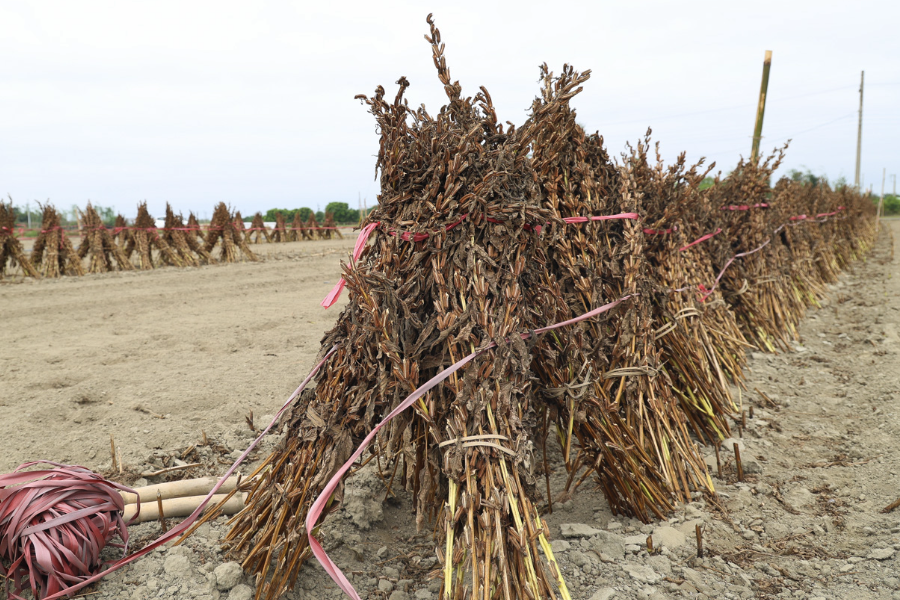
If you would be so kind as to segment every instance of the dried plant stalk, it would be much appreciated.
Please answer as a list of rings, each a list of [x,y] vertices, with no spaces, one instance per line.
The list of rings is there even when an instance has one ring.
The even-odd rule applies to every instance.
[[[31,261],[42,277],[58,277],[62,275],[82,276],[84,271],[81,261],[70,240],[61,226],[58,214],[52,206],[39,204],[42,210],[42,220],[41,231],[36,239],[32,249]]]
[[[258,211],[254,216],[250,227],[246,232],[246,241],[249,243],[259,244],[264,238],[267,243],[272,241],[271,236],[263,220],[263,215]]]
[[[25,276],[39,278],[39,274],[26,254],[20,242],[15,236],[15,214],[11,197],[9,203],[0,202],[0,278],[2,278],[8,266],[13,270],[18,264]]]
[[[207,235],[206,243],[204,248],[206,252],[211,254],[217,243],[221,242],[219,257],[220,262],[230,263],[235,262],[242,256],[252,261],[258,260],[250,248],[242,232],[235,223],[228,208],[224,202],[220,202],[215,208]]]
[[[90,255],[88,271],[92,273],[108,272],[115,270],[133,270],[134,267],[125,255],[121,248],[117,245],[109,230],[104,225],[99,215],[89,201],[83,215],[82,240],[77,252],[80,259]]]

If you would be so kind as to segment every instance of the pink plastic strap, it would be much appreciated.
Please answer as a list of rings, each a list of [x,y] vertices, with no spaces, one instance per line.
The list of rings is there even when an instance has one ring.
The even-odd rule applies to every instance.
[[[707,234],[688,244],[680,248],[679,251],[682,252],[688,249],[693,246],[709,239],[717,235],[722,232],[722,228],[717,228],[715,232]]]
[[[477,356],[495,347],[496,343],[492,342],[485,347],[472,353],[439,373],[417,389],[387,415],[364,439],[353,454],[335,474],[319,495],[310,509],[306,519],[306,527],[308,534],[310,548],[325,570],[343,591],[348,596],[354,600],[360,600],[358,593],[340,569],[330,558],[312,533],[324,508],[346,473],[359,458],[377,434],[379,430],[432,389]],[[595,309],[578,317],[553,325],[518,335],[524,340],[535,335],[582,321],[610,310],[634,295],[628,295],[620,299]]]
[[[651,235],[661,235],[670,234],[678,230],[677,226],[673,226],[672,228],[664,229],[654,229],[644,228],[643,233]]]
[[[367,225],[361,230],[356,242],[352,255],[353,262],[359,259],[364,249],[371,232],[378,226],[380,222],[374,222]],[[321,303],[324,308],[330,308],[338,299],[346,284],[346,280],[342,277]]]
[[[621,213],[614,215],[609,215],[585,217],[569,217],[562,219],[567,223],[582,223],[590,221],[598,221],[618,219],[637,219],[641,217],[636,213]],[[346,284],[343,276],[320,304],[324,308],[329,308],[337,302]],[[358,259],[371,232],[381,222],[375,222],[368,225],[361,231],[354,249],[354,260]],[[397,232],[393,231],[388,234],[398,236],[405,241],[419,242],[428,238],[430,234],[424,233]],[[459,225],[467,218],[469,214],[464,214],[456,221],[446,226],[445,229],[449,231]],[[532,229],[540,235],[543,226],[535,226],[531,228],[526,224],[526,229]],[[493,223],[501,223],[501,221],[487,216],[486,221]]]
[[[705,301],[708,296],[716,289],[725,271],[736,259],[750,255],[760,250],[770,243],[771,239],[769,238],[761,245],[753,250],[737,254],[728,260],[720,272],[715,281],[713,286],[701,297],[701,302]]]
[[[54,600],[70,595],[75,592],[128,564],[144,556],[158,547],[184,533],[200,516],[212,498],[225,482],[278,421],[287,409],[300,394],[323,365],[339,347],[335,345],[316,365],[300,385],[288,398],[271,422],[228,470],[189,517],[152,543],[141,550],[118,561],[106,570],[63,590],[46,597],[42,600]]]
[[[799,221],[808,219],[806,214],[802,214],[800,215],[790,217],[791,222],[792,221]]]

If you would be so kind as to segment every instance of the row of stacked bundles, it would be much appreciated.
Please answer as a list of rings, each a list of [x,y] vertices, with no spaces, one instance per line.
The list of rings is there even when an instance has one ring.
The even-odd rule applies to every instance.
[[[217,204],[210,225],[201,226],[192,212],[187,222],[167,204],[164,226],[158,228],[145,203],[139,203],[137,217],[130,226],[119,214],[113,227],[107,227],[91,203],[80,213],[79,228],[81,243],[76,249],[60,222],[59,214],[52,205],[42,206],[42,223],[30,255],[26,254],[15,234],[15,216],[12,204],[0,203],[0,278],[6,272],[21,270],[22,275],[34,278],[140,269],[146,270],[161,266],[197,266],[219,262],[234,262],[241,259],[256,260],[249,243],[276,242],[342,238],[331,212],[327,212],[324,225],[320,227],[313,213],[304,224],[297,213],[291,227],[287,228],[281,213],[277,214],[276,226],[272,231],[264,224],[262,213],[256,213],[250,227],[246,228],[239,212],[233,214],[224,203]],[[89,256],[87,269],[82,261]]]
[[[501,123],[485,87],[469,98],[451,78],[439,32],[429,17],[431,50],[448,102],[435,114],[404,99],[410,82],[401,77],[393,99],[380,87],[365,101],[381,135],[377,162],[381,195],[363,230],[371,236],[359,258],[343,268],[350,300],[322,341],[323,367],[297,401],[286,423],[287,435],[251,484],[247,508],[235,518],[225,544],[259,579],[258,597],[273,599],[292,587],[302,564],[312,555],[305,518],[328,482],[381,420],[421,386],[462,359],[478,353],[382,428],[369,448],[389,486],[406,488],[412,496],[417,525],[433,529],[444,598],[569,598],[548,542],[549,532],[541,516],[551,502],[547,463],[548,442],[558,444],[568,474],[567,495],[589,480],[602,488],[614,513],[646,520],[663,517],[693,493],[714,491],[697,444],[717,444],[727,436],[736,408],[730,387],[741,381],[745,348],[788,349],[807,306],[815,305],[842,269],[869,249],[876,236],[872,204],[849,188],[812,187],[788,180],[769,185],[782,153],[757,163],[740,162],[731,174],[700,190],[710,168],[688,164],[684,156],[666,166],[648,135],[613,163],[599,135],[585,132],[570,103],[591,75],[566,66],[558,76],[542,66],[540,91],[523,126]],[[591,312],[597,316],[541,334],[521,336]],[[341,487],[327,501],[325,515],[340,507]]]

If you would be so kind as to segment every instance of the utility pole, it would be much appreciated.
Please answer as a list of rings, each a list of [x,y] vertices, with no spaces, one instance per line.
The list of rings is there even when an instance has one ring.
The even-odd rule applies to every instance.
[[[892,174],[893,182],[893,191],[892,195],[895,196],[897,195],[896,188],[896,174]]]
[[[855,181],[855,185],[858,192],[861,188],[860,183],[861,145],[862,131],[863,107],[864,74],[862,70],[861,75],[861,81],[859,91],[859,98],[860,100],[858,122],[858,134],[856,158]]]
[[[759,147],[762,135],[763,120],[765,108],[767,91],[772,55],[772,51],[766,50],[765,55],[759,101],[752,143],[751,162],[756,164],[759,156]]]
[[[27,224],[29,231],[31,228],[31,220],[30,205],[30,201],[26,202],[26,206]]]
[[[886,168],[883,168],[883,174],[881,195],[879,201],[877,213],[876,224],[876,232],[879,231],[878,226],[883,209],[884,197],[884,190],[886,174]]]

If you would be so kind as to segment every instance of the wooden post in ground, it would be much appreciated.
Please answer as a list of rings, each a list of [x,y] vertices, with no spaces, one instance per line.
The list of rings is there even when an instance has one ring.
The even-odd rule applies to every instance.
[[[861,145],[862,129],[863,107],[864,75],[864,70],[861,73],[861,81],[859,90],[860,100],[858,120],[858,133],[856,157],[855,175],[855,179],[854,183],[858,193],[862,190],[861,183],[861,174],[860,170],[861,160]]]
[[[879,232],[880,221],[883,211],[885,181],[886,177],[886,168],[883,168],[883,172],[882,187],[878,207],[876,219],[876,232]]]
[[[761,138],[767,91],[772,55],[772,51],[768,50],[765,53],[762,80],[753,139],[752,143],[751,162],[755,164],[759,156],[759,147]]]

